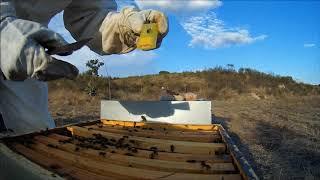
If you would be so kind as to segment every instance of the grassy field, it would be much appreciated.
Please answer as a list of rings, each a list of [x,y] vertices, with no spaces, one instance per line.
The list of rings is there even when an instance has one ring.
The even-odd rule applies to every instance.
[[[111,82],[112,99],[123,100],[158,100],[161,86],[167,87],[179,93],[187,91],[196,93],[201,98],[212,100],[213,106],[212,112],[215,122],[220,123],[226,128],[236,143],[262,179],[320,179],[320,87],[296,82],[290,77],[281,77],[250,70],[242,70],[237,72],[229,69],[214,69],[208,71],[193,73],[151,75],[141,77],[121,78],[114,78]],[[99,119],[100,107],[100,100],[108,97],[108,84],[105,78],[97,78],[93,81],[98,89],[97,95],[92,97],[87,94],[86,87],[92,78],[85,76],[80,76],[76,81],[62,80],[49,83],[49,109],[58,126],[66,124],[95,119]]]

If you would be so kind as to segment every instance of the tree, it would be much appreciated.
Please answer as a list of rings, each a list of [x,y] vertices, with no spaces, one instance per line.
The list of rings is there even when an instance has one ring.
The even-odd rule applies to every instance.
[[[91,96],[95,96],[97,93],[97,87],[95,82],[94,81],[95,78],[99,76],[98,72],[100,67],[104,65],[104,63],[99,61],[98,59],[94,59],[87,61],[86,66],[90,69],[86,71],[85,74],[91,76],[90,81],[89,81],[86,89],[89,95]]]
[[[227,71],[232,72],[236,71],[235,70],[235,68],[233,64],[227,64]]]
[[[159,74],[170,74],[170,72],[166,71],[160,71]]]
[[[93,76],[97,76],[95,77],[99,76],[98,73],[99,68],[104,65],[104,63],[99,61],[98,59],[94,59],[87,61],[86,66],[90,69],[86,71],[85,74]]]

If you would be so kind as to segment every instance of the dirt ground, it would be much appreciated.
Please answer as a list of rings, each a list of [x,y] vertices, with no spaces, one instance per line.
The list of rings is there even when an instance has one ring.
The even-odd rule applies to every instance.
[[[214,122],[221,123],[229,132],[229,133],[247,159],[252,165],[258,175],[262,179],[320,179],[320,97],[296,97],[276,99],[272,98],[260,100],[246,96],[220,101],[213,101],[213,106]],[[100,99],[88,97],[86,94],[81,95],[71,92],[58,91],[49,93],[49,107],[52,115],[58,126],[66,124],[95,119],[99,119],[100,105]]]
[[[247,98],[239,98],[226,101],[213,101],[213,112],[215,116],[215,121],[222,124],[228,129],[229,133],[247,159],[252,165],[261,179],[320,179],[320,97],[296,97],[288,98],[259,100],[245,97]]]

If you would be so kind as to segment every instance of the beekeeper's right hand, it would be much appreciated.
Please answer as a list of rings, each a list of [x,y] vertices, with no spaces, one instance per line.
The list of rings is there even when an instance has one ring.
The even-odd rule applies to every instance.
[[[57,59],[46,54],[45,48],[48,49],[61,46],[68,44],[61,36],[38,23],[31,21],[16,18],[12,7],[9,2],[1,2],[1,22],[0,26],[1,36],[0,69],[7,80],[24,80],[28,78],[33,78],[44,81],[56,79],[64,77],[72,79],[77,76],[78,72],[77,68],[71,64]],[[3,3],[7,3],[7,6],[3,6]]]

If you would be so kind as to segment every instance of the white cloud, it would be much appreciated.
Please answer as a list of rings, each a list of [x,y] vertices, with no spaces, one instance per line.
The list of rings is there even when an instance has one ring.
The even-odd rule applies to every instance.
[[[156,52],[150,51],[141,51],[137,50],[126,54],[118,55],[104,56],[103,59],[106,65],[106,67],[110,74],[114,76],[120,77],[138,75],[153,74],[158,72],[158,69],[154,60],[157,56]],[[101,73],[106,70],[104,68],[101,72]]]
[[[317,45],[313,43],[305,43],[303,46],[306,48],[315,47]]]
[[[201,11],[216,8],[222,5],[222,2],[219,0],[135,0],[135,1],[139,8],[143,9],[147,9],[151,8],[153,9],[157,9],[168,12],[168,11],[182,13],[186,12]]]
[[[187,18],[182,22],[182,26],[191,37],[191,42],[190,40],[189,46],[201,46],[209,49],[214,48],[227,47],[233,45],[249,44],[255,42],[259,40],[264,40],[268,35],[261,35],[253,37],[247,29],[241,28],[230,28],[226,27],[226,26],[222,20],[219,20],[214,12],[210,12],[205,15],[198,16],[194,16]]]
[[[248,30],[244,28],[232,27],[226,27],[223,21],[217,18],[215,13],[211,11],[223,5],[220,0],[134,0],[141,9],[147,9],[149,8],[163,10],[161,11],[172,13],[176,16],[182,26],[185,30],[191,37],[190,41],[189,46],[193,47],[196,46],[200,46],[208,49],[215,48],[226,47],[234,45],[249,44],[266,38],[266,35],[252,36]]]

